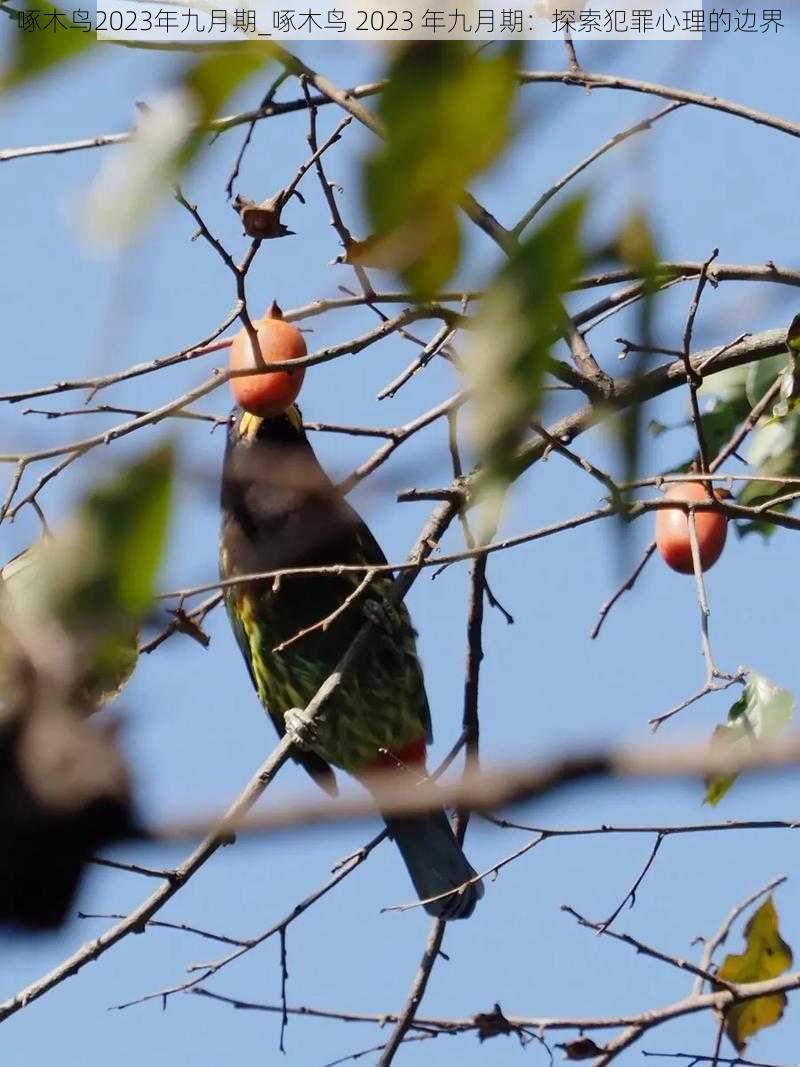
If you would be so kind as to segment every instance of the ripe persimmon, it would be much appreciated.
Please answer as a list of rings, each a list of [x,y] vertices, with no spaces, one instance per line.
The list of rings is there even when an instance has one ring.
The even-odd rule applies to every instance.
[[[659,509],[656,518],[656,543],[662,557],[670,568],[680,573],[691,575],[694,571],[691,546],[688,512],[678,507]],[[705,572],[719,559],[725,544],[727,533],[727,516],[719,511],[697,510],[694,514],[701,569]],[[670,484],[664,493],[665,499],[687,503],[701,503],[711,500],[709,488],[704,483],[688,481]],[[718,500],[731,495],[725,490],[715,490],[714,495]]]
[[[267,371],[235,376],[230,379],[231,390],[237,404],[244,410],[261,417],[273,417],[286,411],[298,397],[306,369],[302,367],[295,370]],[[252,322],[257,335],[258,349],[265,364],[303,358],[307,353],[307,348],[302,334],[298,328],[284,320],[277,304],[273,302],[265,316]],[[233,338],[229,354],[229,367],[231,371],[249,370],[257,366],[250,334],[244,326]]]

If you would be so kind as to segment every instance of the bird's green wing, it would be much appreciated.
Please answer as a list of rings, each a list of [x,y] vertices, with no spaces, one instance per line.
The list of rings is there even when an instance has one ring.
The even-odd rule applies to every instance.
[[[395,637],[406,656],[406,663],[409,671],[415,676],[411,687],[418,693],[427,739],[430,744],[433,740],[431,714],[423,679],[416,644],[417,633],[413,626],[408,607],[401,601],[394,606],[392,613],[396,618],[397,622]],[[382,549],[366,523],[359,518],[354,541],[357,546],[358,562],[384,564],[388,562]],[[394,579],[390,572],[384,572],[375,578],[371,584],[371,590],[380,597],[388,596]]]
[[[339,794],[334,773],[327,762],[313,752],[304,751],[292,757],[299,763],[324,791],[333,796]],[[236,606],[234,595],[230,592],[225,599],[226,609],[236,641],[247,667],[253,685],[257,692],[259,690],[252,664],[251,645],[244,622]],[[268,714],[279,736],[283,737],[285,733],[284,721]]]

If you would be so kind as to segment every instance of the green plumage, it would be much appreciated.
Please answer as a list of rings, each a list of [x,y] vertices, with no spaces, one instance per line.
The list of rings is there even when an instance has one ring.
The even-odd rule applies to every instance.
[[[230,432],[223,479],[223,516],[220,565],[222,578],[289,567],[343,564],[365,565],[386,563],[384,554],[363,521],[336,492],[319,465],[303,433],[286,417],[262,421],[251,438],[242,434],[242,417],[236,417]],[[324,629],[317,624],[339,610],[363,581],[363,571],[334,575],[297,576],[231,587],[226,597],[229,617],[259,696],[281,735],[284,731],[284,714],[291,708],[304,708],[331,672],[363,624],[367,602],[382,605],[392,582],[387,572],[376,576]],[[368,652],[343,679],[315,736],[314,751],[321,759],[353,773],[375,766],[383,752],[398,755],[414,742],[430,734],[430,716],[410,618],[404,604],[390,610],[384,624],[377,625]],[[245,416],[244,428],[255,425]]]
[[[415,764],[415,777],[422,768],[426,740],[430,740],[430,714],[412,625],[405,605],[390,606],[386,599],[393,579],[385,570],[364,583],[364,570],[247,581],[227,587],[226,604],[232,627],[260,699],[281,736],[286,732],[286,712],[305,708],[335,668],[369,615],[374,621],[369,647],[340,681],[322,717],[313,723],[312,748],[294,756],[325,789],[336,791],[330,763],[356,775],[383,766]],[[306,438],[296,407],[285,415],[265,420],[236,410],[231,418],[223,472],[220,571],[223,579],[290,568],[347,565],[369,567],[386,563],[384,555],[368,528],[324,474]],[[468,917],[484,891],[456,841],[443,809],[419,816],[386,818],[387,826],[402,855],[418,893],[430,914],[450,919]]]

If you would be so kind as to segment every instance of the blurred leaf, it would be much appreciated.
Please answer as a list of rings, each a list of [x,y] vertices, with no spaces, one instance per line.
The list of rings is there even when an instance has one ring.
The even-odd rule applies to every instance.
[[[380,97],[380,113],[388,138],[365,162],[363,173],[364,196],[376,243],[388,242],[379,259],[389,259],[416,294],[430,293],[443,285],[458,268],[461,243],[457,206],[470,180],[493,163],[509,140],[512,128],[512,108],[520,48],[511,44],[491,53],[476,54],[469,42],[413,42],[396,48],[386,87]]]
[[[789,385],[789,361],[786,355],[777,355],[742,367],[729,368],[706,379],[699,392],[700,396],[711,400],[711,406],[702,415],[704,434],[712,457],[720,451],[780,374]],[[800,412],[783,395],[762,418],[750,437],[746,458],[756,475],[774,477],[800,475]],[[748,482],[738,495],[737,502],[745,506],[790,492],[790,486],[782,483]],[[735,529],[740,537],[759,532],[766,540],[776,531],[773,523],[759,520],[736,520]],[[779,511],[791,510],[792,502],[776,506]],[[676,469],[687,470],[690,461]]]
[[[621,262],[634,268],[643,279],[643,297],[638,303],[636,311],[636,338],[645,349],[653,346],[653,323],[655,298],[663,282],[663,275],[658,270],[659,256],[649,220],[644,210],[636,208],[629,213],[617,239],[615,252]],[[641,448],[642,425],[645,405],[641,403],[633,403],[625,409],[618,422],[624,463],[623,481],[632,482],[637,478]],[[644,373],[650,360],[648,353],[637,351],[633,354],[631,376],[637,378]],[[627,532],[627,525],[620,520],[620,532]]]
[[[187,65],[172,86],[155,98],[140,116],[136,133],[132,141],[107,157],[104,167],[91,185],[80,208],[80,214],[91,237],[100,246],[121,247],[135,237],[152,218],[161,200],[179,180],[182,173],[208,141],[208,122],[217,115],[229,97],[265,65],[272,54],[271,46],[247,45],[232,49],[218,49]]]
[[[134,828],[129,777],[112,728],[96,728],[60,707],[41,707],[0,728],[0,871],[0,923],[37,929],[56,927],[71,915],[72,901],[87,861],[101,848],[130,836]]]
[[[164,547],[172,484],[172,450],[160,447],[121,472],[117,477],[89,493],[59,537],[38,542],[2,568],[3,606],[7,617],[17,633],[35,642],[37,633],[47,634],[56,623],[81,650],[75,657],[74,699],[86,711],[93,711],[118,693],[136,666],[139,624],[152,603],[157,573]]]
[[[618,237],[616,249],[618,258],[636,269],[644,281],[647,289],[653,292],[660,286],[663,272],[659,272],[659,256],[655,241],[647,215],[642,209],[635,209],[628,214]]]
[[[89,711],[98,709],[116,696],[133,673],[138,659],[138,627],[132,626],[123,634],[97,635],[92,662],[87,664],[78,696],[78,703]],[[21,615],[38,601],[45,601],[48,610],[55,605],[49,603],[55,592],[51,577],[52,567],[47,561],[48,541],[39,541],[13,559],[0,570],[5,596],[6,610]]]
[[[792,353],[800,353],[800,313],[794,317],[787,333],[787,346]]]
[[[716,403],[711,409],[704,412],[701,416],[701,422],[710,457],[716,456],[727,443],[749,413],[751,407],[746,400],[743,392],[738,398]],[[692,462],[688,460],[687,467]]]
[[[14,15],[15,27],[10,36],[11,44],[9,60],[0,73],[0,91],[18,87],[24,83],[49,71],[61,64],[88,52],[98,44],[96,34],[91,30],[87,32],[74,26],[69,16],[45,0],[36,0],[35,6],[22,8]]]
[[[581,269],[582,255],[579,232],[585,208],[585,201],[581,197],[569,202],[545,221],[506,263],[487,290],[464,351],[464,370],[471,392],[471,437],[485,469],[480,491],[496,517],[506,487],[515,474],[514,455],[529,422],[539,407],[542,382],[550,360],[550,349],[558,335],[562,312],[561,296],[568,290]]]
[[[746,401],[745,389],[748,372],[748,367],[743,365],[726,368],[706,377],[698,389],[698,398],[702,401],[709,400],[713,406],[714,402]]]
[[[747,682],[739,698],[732,706],[728,714],[728,722],[717,726],[712,737],[712,744],[750,746],[759,741],[776,739],[785,732],[795,712],[795,697],[791,692],[776,685],[757,672],[747,668]],[[738,776],[734,774],[707,780],[704,802],[716,806],[726,794]]]
[[[791,466],[791,453],[796,437],[797,419],[784,418],[782,419],[770,419],[752,433],[746,455],[747,462],[761,473],[787,473]],[[746,498],[750,500],[775,495],[774,487],[767,484],[750,484],[746,491]],[[769,472],[765,471],[768,466],[775,467]]]
[[[200,122],[206,124],[218,116],[223,106],[236,91],[277,55],[277,47],[266,41],[239,44],[232,48],[218,48],[213,52],[198,59],[183,71],[180,82],[196,99],[200,112]],[[201,131],[199,135],[201,139],[205,136]]]
[[[748,462],[754,466],[758,475],[776,478],[797,476],[800,472],[800,414],[794,413],[781,418],[772,418],[760,426],[753,435],[747,455]],[[774,499],[796,490],[797,486],[790,483],[776,482],[750,482],[745,485],[738,497],[738,502],[744,505],[752,505]],[[758,520],[737,522],[737,532],[742,536],[756,532],[767,538],[775,532],[775,526],[766,520]],[[774,505],[774,510],[787,513],[795,504],[794,500]]]
[[[744,930],[746,947],[743,954],[728,954],[717,972],[718,977],[732,983],[745,984],[776,978],[788,970],[792,963],[792,950],[779,934],[777,912],[771,895],[751,917]],[[725,1014],[725,1030],[738,1053],[743,1052],[749,1039],[759,1031],[778,1022],[782,1016],[786,1003],[786,995],[781,993],[734,1004]]]
[[[137,621],[150,606],[154,594],[156,577],[164,546],[171,499],[173,460],[172,447],[160,446],[88,495],[80,511],[80,519],[92,532],[95,550],[93,565],[85,583],[75,588],[72,609],[82,614],[93,611],[110,612]]]
[[[747,400],[751,407],[755,406],[761,399],[774,382],[777,375],[787,367],[787,359],[785,355],[776,355],[763,360],[757,360],[748,365],[745,380],[745,391]]]
[[[172,481],[172,450],[159,447],[88,493],[58,535],[39,542],[3,568],[0,584],[0,871],[0,920],[39,928],[57,925],[65,919],[86,862],[98,847],[130,835],[134,824],[127,767],[118,747],[113,724],[94,726],[85,717],[122,685],[135,665],[137,630],[152,602],[157,572],[164,546]]]
[[[653,418],[649,420],[647,428],[651,435],[656,438],[661,436],[668,432],[671,427],[657,419]]]

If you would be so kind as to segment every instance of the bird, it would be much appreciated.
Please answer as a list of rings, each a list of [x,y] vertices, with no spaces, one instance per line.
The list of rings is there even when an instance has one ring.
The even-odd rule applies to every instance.
[[[293,756],[327,793],[336,794],[335,766],[368,785],[377,770],[407,768],[410,787],[425,774],[425,749],[432,739],[430,711],[412,623],[406,605],[387,600],[393,576],[385,569],[365,579],[365,571],[305,574],[224,584],[227,614],[257,694],[281,738],[288,730],[294,741]],[[221,487],[220,580],[290,568],[350,565],[365,567],[386,565],[386,556],[367,525],[324,472],[308,440],[297,404],[283,414],[265,418],[235,407],[229,420]],[[405,863],[420,901],[429,914],[447,920],[470,917],[484,887],[463,853],[444,810],[409,816],[383,815],[386,826]],[[367,649],[341,680],[321,721],[297,732],[298,716],[335,668],[368,617],[374,622]]]

